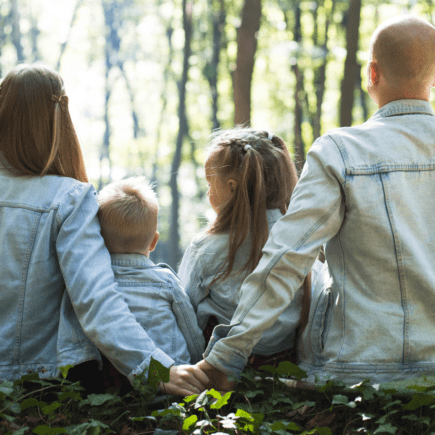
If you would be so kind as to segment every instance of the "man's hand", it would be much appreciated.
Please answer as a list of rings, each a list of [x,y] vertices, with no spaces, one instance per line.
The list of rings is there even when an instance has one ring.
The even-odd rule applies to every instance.
[[[228,375],[217,369],[206,361],[202,360],[196,364],[196,367],[200,368],[202,372],[206,374],[211,381],[212,386],[217,390],[223,392],[234,391],[236,385],[236,381],[228,381]]]
[[[182,365],[178,366],[172,366],[170,369],[170,379],[168,383],[159,383],[159,389],[164,393],[170,395],[188,396],[195,394],[199,394],[207,388],[211,383],[208,375],[203,372],[200,367],[193,365]]]

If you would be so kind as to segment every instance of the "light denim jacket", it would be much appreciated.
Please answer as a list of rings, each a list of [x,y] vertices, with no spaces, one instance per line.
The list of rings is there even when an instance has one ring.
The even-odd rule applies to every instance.
[[[138,254],[111,254],[112,266],[116,281],[131,311],[153,341],[156,346],[175,361],[175,365],[195,363],[201,360],[205,345],[205,341],[202,333],[197,324],[195,312],[189,299],[174,271],[166,264],[155,264],[146,256]]]
[[[330,278],[324,287],[315,289],[311,305],[310,320],[303,337],[301,366],[312,375],[330,375],[348,382],[359,381],[369,377],[373,382],[398,380],[423,374],[435,375],[435,235],[434,224],[435,202],[435,119],[431,105],[425,100],[399,100],[385,105],[368,121],[361,126],[334,130],[318,139],[311,148],[300,180],[294,192],[288,213],[276,223],[264,248],[264,254],[257,268],[243,283],[241,299],[230,326],[218,326],[206,353],[206,361],[227,373],[240,374],[252,347],[294,298],[321,245],[326,243],[326,256]]]
[[[174,363],[173,359],[157,348],[130,311],[115,282],[110,262],[110,256],[104,244],[97,215],[98,207],[95,189],[91,186],[65,177],[53,176],[20,176],[12,174],[2,162],[0,168],[0,236],[2,259],[0,266],[0,380],[14,380],[29,372],[38,372],[41,377],[53,377],[59,375],[59,366],[74,365],[93,359],[101,361],[97,347],[108,357],[120,372],[130,377],[148,367],[152,357],[168,367]]]
[[[179,275],[183,285],[192,302],[197,314],[199,327],[204,329],[210,316],[215,315],[220,324],[228,325],[239,303],[240,297],[240,288],[249,272],[243,269],[250,252],[251,241],[247,240],[237,251],[232,272],[224,281],[218,281],[209,287],[216,274],[220,271],[228,256],[228,233],[213,235],[204,233],[193,240],[186,250],[179,268]],[[303,286],[297,290],[294,300],[279,317],[274,325],[263,333],[261,339],[252,350],[253,354],[270,355],[293,347],[295,343],[295,330],[298,325],[303,294]],[[282,215],[279,209],[267,210],[269,230]]]

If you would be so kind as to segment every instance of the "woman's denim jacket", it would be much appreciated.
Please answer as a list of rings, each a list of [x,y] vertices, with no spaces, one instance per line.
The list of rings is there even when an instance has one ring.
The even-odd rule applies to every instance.
[[[327,274],[331,275],[325,286],[316,288],[312,299],[309,323],[304,333],[300,354],[302,361],[301,366],[312,375],[331,375],[347,382],[360,381],[367,378],[379,382],[435,374],[435,236],[434,224],[435,204],[435,119],[431,104],[421,100],[398,100],[385,105],[368,121],[361,126],[334,130],[318,139],[310,149],[300,181],[293,194],[288,213],[276,223],[264,248],[264,254],[257,268],[243,283],[241,299],[230,326],[217,326],[206,353],[206,361],[228,373],[240,374],[252,347],[293,300],[321,245],[326,243]]]
[[[193,240],[185,252],[179,270],[179,275],[183,285],[197,313],[199,327],[203,330],[210,316],[214,315],[221,324],[228,326],[240,300],[240,288],[249,272],[243,269],[249,255],[251,243],[248,239],[237,251],[232,272],[224,281],[218,281],[210,285],[214,278],[220,271],[228,256],[229,242],[227,233],[212,235],[204,233]],[[252,351],[254,354],[267,355],[273,354],[293,347],[295,343],[295,330],[298,325],[303,294],[303,286],[295,294],[296,301],[284,311],[273,326],[264,332],[261,339]],[[282,215],[279,209],[267,210],[269,230]]]
[[[151,356],[167,367],[173,364],[173,360],[156,347],[130,311],[115,283],[109,254],[104,244],[97,215],[98,207],[95,189],[91,186],[65,177],[53,176],[18,176],[7,169],[5,163],[0,163],[0,235],[2,258],[0,265],[0,380],[17,380],[24,374],[36,372],[42,377],[53,377],[59,375],[59,367],[78,364],[93,359],[101,361],[97,347],[107,356],[121,373],[130,377],[141,372],[149,365]]]
[[[171,268],[165,264],[155,264],[146,256],[139,254],[111,254],[112,266],[116,281],[131,311],[158,348],[163,351],[174,360],[175,365],[195,363],[201,360],[205,345],[204,337],[197,324],[196,316],[190,300],[183,288],[179,279]]]

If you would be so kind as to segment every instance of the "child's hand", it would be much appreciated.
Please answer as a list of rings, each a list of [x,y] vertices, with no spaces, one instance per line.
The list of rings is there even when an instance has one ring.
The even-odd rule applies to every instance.
[[[162,392],[169,395],[189,396],[190,395],[199,394],[207,388],[211,383],[209,377],[198,366],[192,365],[181,365],[179,366],[172,366],[170,369],[170,379],[168,383],[160,383],[159,387]]]
[[[211,379],[211,383],[214,388],[219,391],[222,392],[234,391],[236,386],[236,382],[232,381],[228,381],[228,375],[221,371],[217,369],[206,361],[202,360],[195,365],[198,367]]]

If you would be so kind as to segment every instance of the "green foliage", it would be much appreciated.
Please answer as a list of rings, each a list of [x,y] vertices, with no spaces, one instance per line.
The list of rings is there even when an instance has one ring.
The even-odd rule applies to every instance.
[[[248,367],[243,374],[235,391],[222,393],[214,389],[184,398],[162,396],[156,385],[169,379],[169,371],[151,360],[150,366],[151,374],[145,372],[135,378],[137,390],[122,397],[112,389],[103,394],[85,394],[79,383],[71,383],[65,378],[49,380],[41,380],[33,375],[25,376],[17,382],[0,382],[0,433],[5,435],[48,434],[65,433],[75,435],[122,433],[198,434],[319,435],[362,433],[371,434],[431,434],[435,432],[435,417],[433,411],[435,407],[435,382],[426,378],[419,379],[407,387],[370,385],[368,379],[351,387],[335,381],[314,385],[304,383],[287,385],[288,379],[301,380],[306,376],[298,367],[286,362],[275,368],[266,366],[257,372]]]

